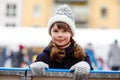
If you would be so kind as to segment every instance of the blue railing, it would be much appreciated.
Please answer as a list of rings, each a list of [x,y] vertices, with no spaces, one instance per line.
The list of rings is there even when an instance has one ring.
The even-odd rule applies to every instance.
[[[119,71],[107,70],[90,70],[90,73],[101,73],[105,74],[103,73],[107,74],[105,73],[110,74],[120,74],[120,69]],[[32,69],[30,68],[14,68],[4,67],[0,67],[0,70],[6,70],[10,71],[8,70],[17,71],[30,71]],[[67,69],[46,69],[46,72],[71,72],[71,70]]]
[[[14,68],[4,67],[0,67],[0,80],[5,80],[10,79],[7,77],[10,77],[11,78],[12,76],[12,80],[14,79],[15,80],[36,80],[36,76],[38,76],[33,74],[32,75],[31,68]],[[100,79],[109,80],[109,79],[114,80],[120,80],[120,71],[105,70],[90,70],[90,74],[88,78],[88,80],[90,79],[91,80],[95,80],[99,79],[98,80]],[[72,80],[70,79],[74,77],[72,73],[71,73],[72,71],[68,69],[46,69],[46,75],[44,76],[48,76],[48,77],[43,77],[48,79],[47,80],[49,79],[49,77],[49,75],[51,79],[52,77],[58,79],[58,77],[60,77],[59,79],[60,80],[64,80],[62,79],[60,79],[61,78],[65,78],[63,79],[65,80]],[[37,78],[41,80],[44,78],[38,77]],[[68,79],[65,79],[66,78]]]
[[[31,70],[28,68],[14,68],[4,67],[0,67],[0,70],[6,70],[10,71],[8,70],[17,71],[22,71]]]

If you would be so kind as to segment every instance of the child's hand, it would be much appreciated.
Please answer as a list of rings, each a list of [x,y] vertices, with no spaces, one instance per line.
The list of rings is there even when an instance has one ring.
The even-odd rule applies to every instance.
[[[43,62],[35,62],[30,65],[31,70],[34,75],[45,75],[45,68],[49,68],[48,64],[47,64]]]
[[[79,62],[74,65],[70,68],[70,70],[74,70],[74,73],[79,74],[89,74],[90,68],[89,64],[87,62],[83,61],[82,61],[80,62]]]

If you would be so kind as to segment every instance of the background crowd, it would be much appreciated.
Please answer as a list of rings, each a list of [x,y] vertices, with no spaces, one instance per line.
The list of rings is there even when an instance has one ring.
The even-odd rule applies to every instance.
[[[0,48],[0,67],[28,67],[34,60],[35,55],[36,57],[37,52],[38,51],[36,51],[32,48],[27,48],[22,45],[17,45],[19,46],[14,46],[14,48],[10,48],[6,47]]]
[[[8,50],[8,47],[1,47],[0,50],[0,67],[23,67],[21,68],[25,67],[29,67],[29,65],[33,62],[34,62],[35,59],[37,54],[40,52],[38,51],[37,51],[32,48],[27,48],[22,45],[17,45],[19,46],[10,49],[10,47]],[[93,68],[96,70],[120,70],[120,47],[118,46],[118,42],[116,39],[113,44],[111,44],[109,49],[108,56],[105,57],[107,57],[107,61],[106,61],[101,57],[96,57],[96,54],[94,50],[93,44],[91,43],[86,44],[86,47],[85,45],[84,49],[86,52],[90,57],[92,64]]]

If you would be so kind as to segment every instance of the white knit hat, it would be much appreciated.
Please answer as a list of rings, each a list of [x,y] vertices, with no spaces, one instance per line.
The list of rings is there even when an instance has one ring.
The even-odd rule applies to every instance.
[[[53,14],[49,20],[48,23],[48,30],[50,35],[50,29],[53,23],[58,22],[59,21],[64,22],[68,24],[73,34],[74,37],[75,32],[75,28],[76,28],[74,19],[73,14],[69,6],[65,4],[63,5],[59,5],[57,9]]]

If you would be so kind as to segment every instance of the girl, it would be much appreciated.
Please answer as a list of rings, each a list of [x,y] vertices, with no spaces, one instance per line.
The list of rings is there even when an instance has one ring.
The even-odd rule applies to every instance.
[[[75,25],[73,16],[71,11],[69,7],[70,6],[64,5],[60,5],[58,8],[49,20],[48,25],[48,31],[51,37],[51,40],[48,46],[44,49],[42,53],[38,54],[36,59],[35,62],[30,65],[30,67],[36,69],[36,68],[40,69],[51,68],[57,68],[62,69],[62,68],[66,69],[75,70],[81,71],[81,70],[83,66],[84,71],[82,70],[82,72],[87,72],[88,73],[91,68],[91,70],[93,69],[91,65],[91,63],[89,57],[84,51],[76,42],[73,38],[73,37],[75,33]]]

